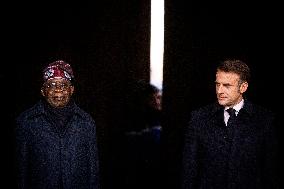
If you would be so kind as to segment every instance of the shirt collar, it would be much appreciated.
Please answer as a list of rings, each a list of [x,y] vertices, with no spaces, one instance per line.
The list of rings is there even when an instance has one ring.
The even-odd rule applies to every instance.
[[[244,103],[244,99],[242,99],[239,103],[233,106],[233,110],[234,108],[236,110],[236,114],[238,114],[238,112],[239,112],[242,107],[243,109]],[[225,110],[229,109],[229,107],[225,107]]]

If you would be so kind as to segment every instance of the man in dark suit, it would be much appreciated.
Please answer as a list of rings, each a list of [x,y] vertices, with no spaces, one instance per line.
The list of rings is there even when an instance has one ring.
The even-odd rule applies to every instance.
[[[41,93],[43,98],[30,108],[21,113],[17,118],[16,137],[16,151],[18,188],[23,189],[96,189],[100,188],[99,181],[99,162],[95,121],[90,115],[78,106],[73,98],[74,88],[74,75],[71,66],[65,61],[59,60],[49,64],[43,71],[43,85],[41,89]]]
[[[183,189],[268,189],[277,188],[277,181],[275,172],[277,141],[275,134],[274,117],[273,113],[248,101],[243,95],[247,90],[250,77],[250,69],[242,60],[225,60],[217,67],[216,74],[216,93],[218,102],[201,108],[192,112],[189,124],[186,130],[183,159],[183,166],[182,183]]]

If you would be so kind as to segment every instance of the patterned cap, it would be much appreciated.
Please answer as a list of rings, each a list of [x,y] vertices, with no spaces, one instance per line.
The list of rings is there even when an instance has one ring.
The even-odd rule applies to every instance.
[[[71,81],[74,78],[73,71],[70,65],[64,61],[63,60],[59,60],[54,62],[53,62],[48,65],[43,71],[43,77],[45,83],[48,79],[61,78],[66,79]]]

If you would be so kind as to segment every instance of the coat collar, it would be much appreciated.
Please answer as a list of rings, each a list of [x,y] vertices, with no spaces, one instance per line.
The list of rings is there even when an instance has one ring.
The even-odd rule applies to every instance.
[[[245,98],[244,101],[244,106],[239,110],[241,111],[248,114],[250,116],[254,115],[253,114],[253,105],[250,101]],[[224,107],[219,104],[217,103],[219,102],[215,102],[213,105],[212,111],[210,117],[214,116],[215,115],[219,112],[224,110]]]
[[[39,102],[35,104],[33,109],[30,113],[29,115],[31,115],[28,117],[38,117],[38,116],[46,114],[45,107],[44,109],[44,104],[43,100],[40,100]],[[75,114],[81,117],[85,117],[85,115],[81,109],[74,103],[74,109],[73,107],[74,113]]]

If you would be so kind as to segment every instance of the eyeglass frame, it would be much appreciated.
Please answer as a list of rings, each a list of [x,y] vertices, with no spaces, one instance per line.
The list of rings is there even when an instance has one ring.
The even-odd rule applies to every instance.
[[[68,88],[72,86],[73,85],[69,82],[61,82],[57,81],[57,82],[52,81],[50,82],[43,83],[45,84],[43,85],[46,89],[53,90],[59,89],[64,91],[68,89]]]

